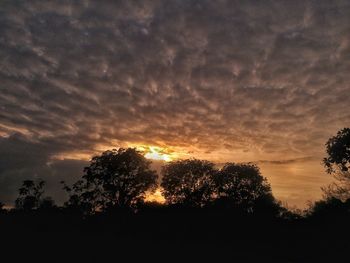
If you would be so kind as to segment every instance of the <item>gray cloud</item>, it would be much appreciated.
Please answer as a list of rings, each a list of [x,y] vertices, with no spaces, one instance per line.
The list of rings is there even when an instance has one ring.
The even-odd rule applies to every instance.
[[[0,199],[10,205],[16,197],[18,188],[20,187],[22,181],[28,179],[33,179],[44,178],[47,183],[46,189],[48,195],[54,196],[58,203],[62,203],[66,198],[65,194],[61,189],[60,181],[64,180],[68,183],[75,182],[82,174],[82,168],[87,165],[86,161],[64,159],[64,160],[51,159],[52,156],[65,149],[58,142],[42,141],[32,141],[31,139],[19,134],[13,134],[9,137],[0,139],[0,182],[1,188],[0,195]]]
[[[184,1],[82,1],[6,1],[0,3],[0,92],[1,176],[1,192],[13,182],[23,178],[22,167],[32,177],[36,170],[56,170],[46,163],[58,161],[55,156],[71,153],[94,154],[100,145],[111,145],[129,143],[161,144],[195,148],[201,157],[207,153],[222,159],[242,161],[298,159],[305,156],[322,157],[324,141],[337,130],[349,124],[350,118],[349,110],[350,28],[350,4],[346,1],[200,1],[196,0]]]

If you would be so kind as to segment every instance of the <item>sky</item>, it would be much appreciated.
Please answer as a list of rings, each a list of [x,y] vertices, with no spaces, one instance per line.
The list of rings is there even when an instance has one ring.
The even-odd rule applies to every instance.
[[[350,15],[350,1],[314,1],[154,0],[150,1],[86,0],[29,1],[19,0],[1,0],[0,5],[0,201],[10,204],[15,198],[22,180],[39,177],[47,181],[47,192],[60,202],[66,198],[58,182],[62,180],[72,183],[80,177],[90,158],[104,150],[120,147],[158,147],[175,158],[197,158],[210,160],[217,163],[232,162],[256,162],[270,182],[275,196],[292,206],[304,207],[308,200],[317,200],[322,194],[320,187],[332,181],[322,165],[326,141],[340,129],[349,125],[350,119]]]

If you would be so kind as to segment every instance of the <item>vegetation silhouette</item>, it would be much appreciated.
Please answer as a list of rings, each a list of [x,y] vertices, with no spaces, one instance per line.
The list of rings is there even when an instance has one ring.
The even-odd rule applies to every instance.
[[[103,152],[100,156],[93,157],[89,166],[84,168],[84,174],[82,178],[71,187],[64,184],[64,188],[68,193],[70,197],[65,206],[69,208],[77,208],[87,214],[92,214],[98,211],[110,211],[116,209],[130,209],[135,208],[138,204],[144,200],[146,192],[155,190],[157,183],[157,173],[150,168],[151,162],[145,158],[142,154],[135,149],[130,148],[126,149],[121,148]]]
[[[5,207],[4,203],[0,202],[0,213],[2,213],[6,212],[5,208],[3,207]]]
[[[145,201],[146,192],[151,192],[158,187],[158,177],[156,172],[151,169],[151,163],[137,149],[112,149],[92,158],[89,165],[85,168],[82,179],[70,186],[62,182],[64,190],[68,193],[68,200],[61,208],[55,204],[53,199],[44,195],[45,182],[41,180],[25,180],[19,190],[19,195],[14,209],[4,209],[4,205],[0,203],[0,231],[4,241],[2,259],[27,260],[33,254],[36,260],[51,261],[53,254],[58,262],[102,262],[124,257],[129,261],[142,260],[151,252],[153,260],[156,247],[159,258],[165,259],[171,255],[173,260],[202,260],[223,261],[225,257],[241,262],[346,262],[350,245],[348,238],[350,231],[348,224],[350,217],[350,201],[348,193],[350,160],[349,137],[350,129],[343,129],[326,143],[327,156],[324,160],[325,167],[330,174],[335,176],[338,182],[324,189],[324,198],[312,204],[301,213],[284,206],[274,198],[270,184],[262,175],[258,166],[252,163],[227,163],[220,167],[209,161],[193,159],[172,161],[162,167],[160,187],[166,200],[165,204]],[[29,237],[30,242],[18,243]],[[40,253],[33,253],[40,247]],[[57,247],[63,248],[57,253]]]
[[[335,182],[328,186],[323,189],[327,197],[335,197],[340,199],[344,201],[350,198],[350,133],[350,128],[345,128],[337,132],[336,136],[332,137],[327,141],[326,146],[327,157],[323,161],[324,164],[328,173],[334,176],[337,182]]]
[[[163,194],[168,204],[175,204],[190,207],[202,207],[208,204],[212,199],[214,191],[214,185],[213,178],[216,173],[214,166],[214,164],[208,161],[193,159],[187,160],[178,160],[165,165],[162,170],[162,181],[161,186],[163,189]]]
[[[238,164],[234,163],[226,163],[220,170],[211,162],[204,160],[190,159],[188,160],[180,160],[171,162],[163,167],[162,172],[162,181],[161,186],[163,190],[162,192],[168,205],[173,205],[190,208],[201,208],[230,209],[244,213],[252,213],[258,211],[272,212],[277,214],[282,212],[283,209],[273,196],[271,188],[266,179],[261,174],[257,165],[249,163]]]
[[[350,199],[345,200],[344,202],[337,198],[333,197],[327,197],[326,199],[317,201],[313,204],[309,212],[309,216],[313,217],[314,218],[320,218],[324,219],[331,220],[336,218],[338,220],[341,218],[348,220],[349,219],[350,207]]]
[[[335,223],[339,226],[345,226],[345,222],[350,221],[350,144],[350,128],[343,128],[337,132],[337,134],[329,139],[325,144],[327,156],[322,160],[328,174],[332,175],[336,181],[325,187],[321,187],[324,193],[323,199],[311,204],[309,210],[306,214],[309,219],[315,220],[315,222],[324,221]]]
[[[54,208],[55,206],[54,200],[50,197],[43,197],[44,191],[45,181],[39,179],[38,181],[28,180],[23,181],[22,187],[19,190],[19,197],[15,200],[15,205],[18,210],[30,211],[36,209],[45,209],[45,210]]]
[[[216,201],[221,207],[225,206],[229,208],[239,208],[247,212],[254,212],[259,206],[264,204],[265,207],[269,202],[271,206],[279,206],[273,197],[271,188],[267,181],[267,179],[262,176],[257,165],[249,163],[245,164],[227,163],[219,170],[218,170],[214,178]]]

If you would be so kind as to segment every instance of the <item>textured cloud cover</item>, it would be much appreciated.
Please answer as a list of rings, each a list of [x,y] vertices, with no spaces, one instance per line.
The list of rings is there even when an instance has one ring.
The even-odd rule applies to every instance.
[[[242,1],[220,0],[106,1],[74,0],[46,1],[3,0],[0,4],[0,143],[0,199],[6,202],[13,200],[14,192],[22,178],[41,177],[53,183],[62,179],[74,180],[87,157],[103,149],[119,146],[143,144],[174,147],[199,158],[206,158],[216,161],[260,161],[264,174],[270,179],[277,197],[298,205],[320,195],[319,187],[328,180],[320,164],[325,141],[340,128],[349,125],[350,75],[350,3],[346,1]]]

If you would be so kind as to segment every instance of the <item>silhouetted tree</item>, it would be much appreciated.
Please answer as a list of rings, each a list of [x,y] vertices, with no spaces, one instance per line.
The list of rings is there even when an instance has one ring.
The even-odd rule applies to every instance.
[[[86,183],[82,180],[78,180],[78,181],[71,186],[71,187],[67,185],[64,181],[60,181],[63,185],[63,189],[68,193],[69,197],[68,201],[64,204],[65,208],[69,209],[72,213],[76,212],[85,214],[89,214],[94,212],[99,207],[98,204],[94,198],[93,198],[91,191],[86,191],[87,185],[86,187]]]
[[[344,201],[350,197],[350,132],[350,128],[345,128],[337,132],[336,136],[332,137],[327,141],[326,146],[327,157],[323,161],[328,173],[333,175],[338,182],[334,183],[323,189],[327,197],[333,196],[340,199]]]
[[[262,176],[258,167],[254,164],[249,163],[245,164],[226,163],[223,168],[219,170],[214,179],[217,198],[215,202],[219,205],[241,208],[247,211],[253,211],[253,208],[258,209],[263,207],[271,209],[277,205],[272,195],[271,188],[266,179]]]
[[[340,218],[338,217],[344,218],[344,216],[349,216],[350,214],[350,199],[343,201],[337,198],[333,197],[329,197],[322,200],[320,200],[311,205],[310,206],[308,210],[308,215],[312,217],[326,218]]]
[[[46,198],[42,198],[42,201],[41,199],[40,204],[38,208],[41,210],[46,211],[50,211],[56,209],[57,207],[54,200],[50,197],[44,197]]]
[[[0,204],[0,213],[2,213],[6,211],[4,207],[5,206],[1,201]]]
[[[163,194],[168,204],[179,204],[192,207],[201,207],[208,203],[211,199],[214,191],[212,178],[216,171],[213,163],[204,160],[191,159],[187,160],[180,160],[171,162],[164,166],[162,170],[162,181],[161,185],[163,189]]]
[[[15,204],[17,209],[22,210],[26,210],[26,211],[35,209],[39,208],[40,204],[42,200],[42,196],[44,192],[43,188],[45,184],[46,183],[42,180],[38,180],[36,183],[32,180],[24,180],[22,186],[19,190],[19,197],[16,199]]]
[[[83,178],[76,183],[72,187],[64,186],[70,196],[69,201],[65,204],[69,207],[79,207],[86,211],[91,212],[102,210],[104,211],[115,208],[131,208],[144,199],[146,191],[151,191],[155,189],[157,185],[157,173],[150,168],[150,162],[139,152],[135,149],[130,148],[126,149],[121,148],[103,152],[100,156],[93,157],[88,167],[85,166]]]

